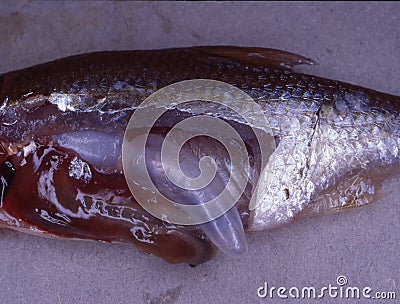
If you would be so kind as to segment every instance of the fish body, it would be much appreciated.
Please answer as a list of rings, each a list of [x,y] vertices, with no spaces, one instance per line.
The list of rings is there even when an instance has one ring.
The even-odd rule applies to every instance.
[[[0,226],[48,236],[134,243],[142,251],[158,255],[171,263],[199,264],[212,258],[218,249],[232,255],[246,251],[244,230],[263,230],[286,224],[300,217],[364,205],[378,199],[381,181],[400,172],[400,98],[353,85],[294,72],[291,67],[298,64],[314,64],[311,60],[294,54],[270,49],[227,47],[196,47],[166,50],[102,52],[69,57],[0,76],[0,173],[2,184],[1,193]],[[183,150],[182,168],[197,175],[195,163],[204,155],[213,155],[219,168],[216,177],[205,191],[182,192],[169,182],[159,169],[160,157],[157,150],[170,129],[180,121],[206,113],[223,120],[233,127],[243,138],[249,157],[248,183],[234,208],[213,222],[197,225],[180,225],[161,220],[151,215],[135,200],[124,177],[121,152],[126,128],[132,115],[147,97],[162,88],[187,79],[212,79],[233,85],[248,94],[260,107],[268,122],[268,127],[275,141],[275,148],[263,168],[254,129],[261,127],[247,121],[236,112],[221,105],[200,100],[168,109],[152,130],[147,168],[156,184],[165,195],[184,204],[201,204],[205,198],[218,194],[228,181],[229,169],[233,166],[225,150],[214,141],[201,136],[190,140]],[[257,201],[254,208],[248,207],[252,196]]]

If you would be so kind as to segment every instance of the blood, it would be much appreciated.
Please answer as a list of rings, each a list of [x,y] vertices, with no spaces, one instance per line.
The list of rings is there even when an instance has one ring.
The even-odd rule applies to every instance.
[[[153,217],[141,208],[131,195],[122,174],[105,174],[97,171],[89,165],[92,173],[91,180],[77,179],[70,176],[70,163],[77,155],[73,151],[69,151],[60,147],[40,146],[34,152],[27,156],[25,164],[14,169],[9,160],[1,165],[1,176],[4,198],[2,207],[8,214],[30,226],[35,227],[50,234],[65,238],[91,239],[109,242],[126,242],[135,244],[141,251],[154,254],[163,258],[170,263],[186,263],[194,265],[201,263],[211,258],[216,251],[196,227],[184,227],[169,225]]]

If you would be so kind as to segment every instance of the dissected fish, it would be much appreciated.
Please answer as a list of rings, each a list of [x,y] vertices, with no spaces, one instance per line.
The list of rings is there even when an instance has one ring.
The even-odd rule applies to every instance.
[[[301,64],[313,64],[312,60],[290,53],[270,49],[230,47],[195,47],[163,50],[102,52],[75,56],[0,75],[0,201],[0,226],[35,234],[67,238],[133,243],[143,252],[155,254],[172,263],[199,264],[212,258],[218,250],[234,257],[247,251],[247,245],[244,231],[267,229],[289,223],[301,217],[365,205],[378,199],[381,183],[387,178],[400,173],[399,149],[400,143],[400,98],[349,84],[294,72],[291,67]],[[181,121],[204,113],[221,119],[237,130],[246,146],[250,168],[247,172],[248,182],[235,206],[212,221],[196,225],[181,225],[158,219],[144,210],[131,193],[123,173],[122,152],[124,133],[130,118],[146,98],[163,87],[187,79],[211,79],[225,82],[246,92],[262,108],[276,145],[265,166],[261,165],[261,150],[252,125],[232,109],[201,100],[169,108],[153,127],[146,144],[147,169],[155,184],[165,196],[181,204],[201,205],[219,194],[227,184],[232,163],[225,148],[214,139],[203,136],[192,137],[182,148],[180,166],[195,178],[199,172],[198,160],[205,155],[211,156],[218,166],[214,181],[202,190],[184,191],[170,182],[163,171],[159,150],[170,129]],[[249,204],[257,186],[256,207],[250,211]]]

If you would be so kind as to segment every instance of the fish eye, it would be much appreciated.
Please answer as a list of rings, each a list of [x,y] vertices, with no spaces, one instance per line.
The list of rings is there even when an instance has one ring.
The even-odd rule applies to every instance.
[[[0,180],[1,184],[0,189],[0,205],[2,204],[5,196],[10,186],[15,173],[15,169],[13,164],[9,161],[4,161],[0,166]]]

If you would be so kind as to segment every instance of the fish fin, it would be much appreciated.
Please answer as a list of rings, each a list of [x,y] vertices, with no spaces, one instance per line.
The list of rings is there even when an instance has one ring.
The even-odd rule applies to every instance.
[[[390,165],[371,165],[367,168],[356,170],[342,177],[338,183],[334,183],[331,187],[327,188],[322,195],[297,214],[296,218],[343,211],[369,204],[369,203],[385,199],[391,195],[395,195],[393,189],[398,189],[398,178],[400,175],[400,164],[392,164]],[[369,187],[369,191],[360,191],[363,187]],[[391,188],[386,186],[391,182],[393,183]],[[394,181],[390,179],[397,177]]]
[[[264,48],[254,47],[221,46],[204,46],[200,47],[194,47],[191,49],[213,56],[220,57],[237,61],[254,66],[283,69],[284,68],[291,68],[294,66],[304,64],[313,65],[317,63],[311,59],[292,53],[280,50]]]

